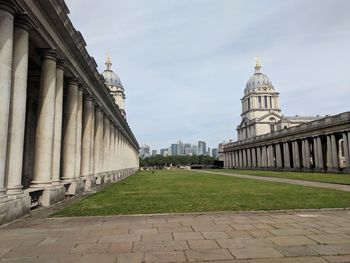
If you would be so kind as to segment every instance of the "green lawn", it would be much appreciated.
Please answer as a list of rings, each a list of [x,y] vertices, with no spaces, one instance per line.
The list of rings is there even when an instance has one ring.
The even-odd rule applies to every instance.
[[[251,170],[229,169],[214,169],[209,171],[226,172],[240,174],[252,175],[256,176],[275,177],[292,179],[301,180],[315,181],[320,182],[334,183],[350,185],[350,174],[323,173],[300,172],[292,172],[278,171],[256,170]]]
[[[263,210],[280,209],[350,207],[350,193],[332,190],[291,185],[230,177],[186,171],[156,171],[155,173],[147,172],[140,172],[120,182],[107,187],[97,193],[93,194],[54,214],[53,216],[78,216],[101,215],[137,214],[184,212],[229,211],[246,210]]]

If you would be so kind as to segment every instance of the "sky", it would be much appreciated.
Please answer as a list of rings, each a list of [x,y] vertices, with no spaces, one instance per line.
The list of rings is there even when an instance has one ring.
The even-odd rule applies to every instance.
[[[236,127],[241,121],[241,100],[247,80],[254,73],[255,57],[259,55],[262,66],[262,72],[268,76],[275,88],[280,94],[280,106],[284,116],[304,115],[313,116],[318,115],[335,114],[350,110],[350,1],[346,0],[190,0],[65,0],[71,12],[69,16],[77,30],[81,31],[87,44],[87,50],[95,59],[99,66],[99,71],[104,71],[106,54],[110,54],[113,63],[112,68],[119,76],[125,89],[127,120],[139,143],[150,145],[152,149],[165,148],[178,140],[185,142],[195,143],[199,140],[205,140],[208,146],[215,147],[222,141],[236,138]]]

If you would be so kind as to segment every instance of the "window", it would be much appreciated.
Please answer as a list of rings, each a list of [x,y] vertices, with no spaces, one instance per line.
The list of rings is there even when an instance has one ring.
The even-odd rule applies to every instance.
[[[272,108],[272,97],[270,95],[269,99],[270,97],[270,108]]]
[[[250,98],[248,98],[247,102],[248,100],[248,110],[250,110]]]
[[[270,124],[270,132],[274,132],[275,131],[274,124]]]
[[[258,96],[258,107],[261,108],[262,108],[261,97],[262,96]]]
[[[267,107],[267,96],[264,96],[264,105],[266,109]]]

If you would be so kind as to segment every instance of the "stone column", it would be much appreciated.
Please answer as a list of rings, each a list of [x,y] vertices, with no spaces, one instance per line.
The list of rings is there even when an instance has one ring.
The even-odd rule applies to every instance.
[[[37,121],[35,143],[34,168],[33,169],[33,181],[31,182],[33,187],[41,187],[51,183],[52,173],[53,147],[54,124],[55,110],[56,73],[56,64],[57,54],[56,50],[48,49],[41,49],[40,52],[42,59],[39,93],[38,106]]]
[[[345,163],[345,167],[350,167],[350,161],[349,146],[348,141],[350,138],[348,139],[347,135],[344,131],[343,136],[344,152]]]
[[[100,137],[99,150],[99,161],[100,173],[104,172],[104,165],[103,167],[104,161],[104,136],[105,130],[106,128],[104,118],[105,120],[105,116],[104,112],[102,112],[101,125],[102,128],[101,129]]]
[[[267,153],[266,146],[263,146],[262,149],[261,157],[262,163],[262,167],[267,167]]]
[[[288,142],[286,142],[283,144],[284,160],[284,166],[287,168],[291,168],[290,153],[289,145]]]
[[[6,170],[7,192],[8,195],[22,193],[22,187],[21,182],[22,174],[22,170],[25,124],[27,91],[28,59],[29,32],[30,26],[27,16],[21,16],[16,18],[14,31],[13,54],[11,91],[11,95],[9,113],[8,142],[7,140],[7,155]]]
[[[105,115],[104,118],[104,123],[103,144],[103,172],[107,172],[108,171],[109,149],[109,143],[110,123],[108,115]]]
[[[103,129],[103,114],[100,107],[96,104],[95,111],[95,117],[94,128],[95,126],[94,133],[94,174],[98,174],[102,171],[101,164],[100,159],[101,161],[100,154],[101,144],[101,140]]]
[[[315,136],[313,139],[313,164],[315,168],[318,168],[319,166],[318,162],[319,162],[318,158],[318,154],[317,139]]]
[[[247,155],[248,167],[252,167],[251,153],[251,149],[247,149]]]
[[[329,135],[327,135],[327,168],[330,169],[328,168],[333,168],[333,164],[332,151],[331,140],[331,136]]]
[[[68,78],[67,81],[68,88],[67,89],[66,103],[64,111],[65,115],[63,142],[62,157],[62,179],[70,181],[74,179],[75,175],[76,155],[76,138],[77,122],[78,100],[78,78]]]
[[[82,147],[81,149],[82,143],[82,115],[83,95],[83,90],[82,86],[79,85],[78,89],[78,93],[77,112],[77,121],[76,140],[76,152],[75,150],[76,158],[75,173],[75,177],[78,178],[81,176],[81,157]]]
[[[300,141],[302,142],[302,151],[301,149],[302,157],[302,166],[305,167],[306,160],[305,155],[306,152],[305,147],[305,141],[304,140]]]
[[[60,177],[61,155],[61,142],[62,132],[63,110],[63,97],[64,75],[64,64],[63,60],[58,60],[56,70],[56,78],[55,101],[55,110],[54,129],[53,152],[52,175],[52,184],[60,184]]]
[[[338,153],[337,146],[337,142],[334,134],[332,134],[331,137],[332,156],[332,158],[333,168],[337,169],[339,168]]]
[[[320,137],[317,137],[317,146],[318,162],[318,168],[324,169],[322,168],[324,168],[323,151],[322,142]]]
[[[90,130],[91,128],[91,133],[90,142],[91,140],[90,147],[90,170],[89,174],[91,175],[94,174],[94,165],[95,167],[94,158],[94,147],[95,129],[95,103],[96,102],[92,101],[92,114]]]
[[[118,151],[118,131],[116,127],[114,127],[114,149],[113,166],[113,170],[116,171],[117,169],[117,159],[118,155],[117,157]]]
[[[12,66],[13,44],[14,22],[14,14],[15,10],[13,5],[13,1],[1,1],[0,4],[0,73],[0,89],[1,93],[0,100],[0,147],[0,198],[5,195],[4,181],[5,177],[5,168],[7,152],[7,143],[9,115],[10,100],[11,92],[11,76]]]
[[[246,150],[244,150],[246,149],[242,150],[242,157],[243,163],[243,167],[247,167],[247,161]]]
[[[301,167],[300,160],[299,145],[297,141],[293,141],[292,143],[293,147],[292,145],[293,154],[293,158],[294,168],[299,168]]]
[[[279,143],[278,143],[275,145],[276,149],[276,165],[278,168],[282,168],[283,167],[282,160],[282,156],[281,147]]]
[[[82,132],[82,145],[81,168],[81,175],[87,179],[91,173],[91,150],[93,142],[92,137],[92,132],[94,123],[93,122],[93,114],[94,108],[92,100],[92,97],[88,94],[86,94],[83,99],[83,109]]]
[[[309,143],[307,139],[304,140],[305,154],[305,163],[304,167],[309,168],[311,168],[310,159],[311,155],[310,157],[310,147]]]
[[[242,167],[243,167],[243,155],[242,150],[239,150],[239,166]]]
[[[110,133],[109,154],[109,158],[108,169],[109,171],[113,171],[113,167],[114,159],[113,157],[114,153],[114,125],[111,121],[110,126]]]
[[[256,148],[257,152],[257,165],[260,169],[262,167],[261,154],[261,148],[259,147]]]
[[[256,149],[254,148],[251,149],[252,155],[252,166],[255,167],[257,166],[256,155]]]
[[[232,168],[236,167],[237,165],[236,158],[235,160],[235,155],[234,151],[231,152],[232,164]]]

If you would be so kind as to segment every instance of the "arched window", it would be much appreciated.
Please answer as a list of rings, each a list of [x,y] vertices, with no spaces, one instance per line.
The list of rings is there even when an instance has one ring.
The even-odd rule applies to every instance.
[[[247,99],[248,103],[248,110],[250,110],[250,105],[251,107],[250,102],[250,98]]]
[[[264,107],[267,108],[268,107],[267,104],[267,96],[264,96]]]
[[[262,108],[261,96],[258,96],[258,107],[261,108]]]

